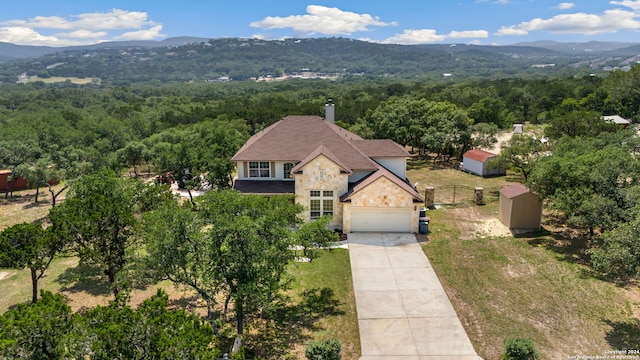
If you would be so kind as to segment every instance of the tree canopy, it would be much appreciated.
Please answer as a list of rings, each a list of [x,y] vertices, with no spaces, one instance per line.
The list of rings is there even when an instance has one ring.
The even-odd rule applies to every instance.
[[[116,295],[119,289],[116,283],[116,276],[124,267],[127,261],[127,251],[136,242],[135,229],[138,223],[137,214],[153,204],[154,200],[155,189],[134,179],[117,177],[113,172],[104,171],[91,175],[86,175],[75,181],[69,190],[66,200],[60,205],[52,208],[49,216],[53,224],[53,231],[67,243],[70,248],[78,254],[83,262],[100,266],[113,288]]]
[[[41,224],[21,223],[5,229],[0,233],[0,265],[12,268],[19,269],[28,268],[31,274],[32,290],[32,303],[37,302],[38,286],[38,281],[42,278],[56,254],[62,250],[64,244],[57,239],[52,233],[51,229],[44,229]]]

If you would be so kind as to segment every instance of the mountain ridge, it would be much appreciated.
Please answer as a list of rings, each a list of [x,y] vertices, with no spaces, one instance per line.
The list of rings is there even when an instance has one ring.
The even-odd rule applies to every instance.
[[[568,45],[551,41],[542,43],[510,45],[436,44],[413,45],[383,44],[344,38],[291,38],[279,40],[267,40],[247,38],[224,38],[212,39],[192,37],[178,37],[157,41],[135,41],[109,42],[77,47],[22,47],[14,44],[0,43],[0,51],[5,57],[0,63],[0,82],[5,84],[51,78],[90,78],[115,84],[155,81],[165,82],[220,81],[262,79],[268,81],[290,77],[321,77],[367,76],[374,78],[435,80],[510,77],[582,76],[618,69],[627,70],[640,60],[640,44],[590,42],[579,46],[599,49],[594,51],[576,50],[577,45]]]
[[[152,48],[156,47],[179,46],[195,43],[205,42],[226,38],[209,38],[186,36],[178,36],[159,40],[110,41],[87,45],[67,46],[58,47],[48,46],[19,45],[6,42],[0,42],[0,58],[9,59],[17,59],[33,57],[69,51],[86,50],[110,48],[143,47]],[[538,40],[540,41],[523,42],[501,45],[483,45],[450,43],[452,44],[427,44],[401,45],[418,47],[431,46],[447,46],[451,47],[460,46],[472,46],[486,48],[498,48],[525,47],[551,50],[563,53],[570,53],[591,52],[598,53],[618,50],[630,47],[640,46],[640,42],[607,42],[599,41],[577,42],[558,42],[551,40]],[[263,40],[267,41],[282,41],[280,40]],[[242,38],[227,38],[231,39],[244,39]],[[398,44],[383,44],[387,45],[400,45]]]

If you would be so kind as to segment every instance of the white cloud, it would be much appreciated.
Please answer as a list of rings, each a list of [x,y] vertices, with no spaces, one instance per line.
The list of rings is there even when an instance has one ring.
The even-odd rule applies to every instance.
[[[470,39],[487,38],[489,34],[484,30],[457,31],[453,31],[448,34],[438,34],[436,30],[432,29],[417,29],[419,30],[410,29],[408,30],[404,30],[402,34],[398,34],[381,42],[384,43],[388,43],[409,45],[414,44],[423,44],[443,41],[447,39]]]
[[[515,26],[507,26],[509,27],[502,26],[494,35],[502,36],[517,35],[526,35],[528,32],[526,30],[520,29]]]
[[[137,30],[139,31],[126,32],[117,36],[113,39],[120,40],[151,40],[165,36],[161,32],[163,25],[157,25],[149,29]]]
[[[134,12],[118,9],[114,9],[109,12],[103,13],[88,13],[79,15],[78,20],[73,22],[74,26],[82,29],[105,30],[139,29],[145,26],[152,26],[156,24],[148,19],[146,12]]]
[[[107,34],[107,32],[103,31],[96,32],[87,30],[78,30],[67,33],[63,33],[57,34],[54,36],[59,37],[67,38],[84,39],[97,39],[105,37]]]
[[[564,2],[557,5],[556,8],[560,10],[568,10],[574,7],[576,5],[573,3]]]
[[[624,6],[632,9],[638,11],[640,11],[640,0],[624,0],[620,1],[610,1],[610,4]]]
[[[454,39],[467,38],[476,38],[474,39],[483,38],[487,38],[489,35],[487,31],[483,30],[473,30],[469,31],[453,31],[449,33],[447,37],[450,38]]]
[[[374,17],[368,14],[362,14],[351,12],[343,11],[337,8],[333,8],[316,5],[310,5],[306,7],[307,14],[303,15],[293,15],[285,17],[267,17],[260,21],[252,22],[249,26],[258,28],[271,29],[275,29],[290,28],[297,32],[308,34],[339,35],[348,35],[355,32],[370,31],[369,27],[376,26],[383,26],[398,25],[393,22],[389,23],[380,21],[379,17]]]
[[[424,29],[414,30],[408,29],[410,30],[404,30],[403,33],[389,38],[381,42],[385,43],[404,44],[404,45],[417,44],[430,43],[435,42],[442,41],[446,39],[446,35],[441,35],[437,34],[436,30],[432,29]]]
[[[552,33],[592,35],[601,33],[612,32],[616,32],[622,30],[636,30],[640,29],[640,21],[636,20],[640,15],[635,12],[619,9],[606,10],[603,14],[576,13],[570,14],[563,14],[557,15],[549,19],[536,18],[513,26],[503,27],[496,32],[496,35],[523,35],[533,31],[547,31]]]
[[[25,20],[17,19],[1,22],[0,26],[5,25],[0,30],[0,41],[24,45],[44,45],[57,46],[78,45],[106,41],[114,39],[139,40],[146,40],[158,38],[164,36],[161,32],[163,26],[150,20],[147,13],[117,9],[113,9],[106,12],[96,12],[73,15],[68,17],[50,16],[38,16]],[[48,34],[53,30],[66,30],[68,31],[52,34]]]
[[[11,20],[0,23],[3,25],[14,26],[18,26],[32,28],[64,29],[71,29],[73,28],[70,22],[63,18],[59,17],[46,17],[38,16],[28,20]]]
[[[64,46],[65,42],[61,45],[59,39],[53,36],[45,36],[28,27],[10,26],[12,27],[6,27],[0,28],[0,41],[18,44],[41,45]]]

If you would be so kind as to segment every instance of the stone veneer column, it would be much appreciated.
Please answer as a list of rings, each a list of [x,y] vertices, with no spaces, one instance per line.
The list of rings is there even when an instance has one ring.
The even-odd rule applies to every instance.
[[[436,187],[428,186],[425,191],[425,206],[428,208],[432,208],[434,207],[435,195],[435,188]]]
[[[477,187],[475,188],[474,197],[474,203],[477,205],[483,205],[483,188],[481,187]]]

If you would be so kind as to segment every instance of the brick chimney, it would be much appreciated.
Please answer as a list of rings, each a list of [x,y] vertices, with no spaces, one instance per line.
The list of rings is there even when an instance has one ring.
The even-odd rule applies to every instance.
[[[325,105],[325,121],[332,123],[335,123],[335,107],[331,99],[328,99],[326,104]]]

